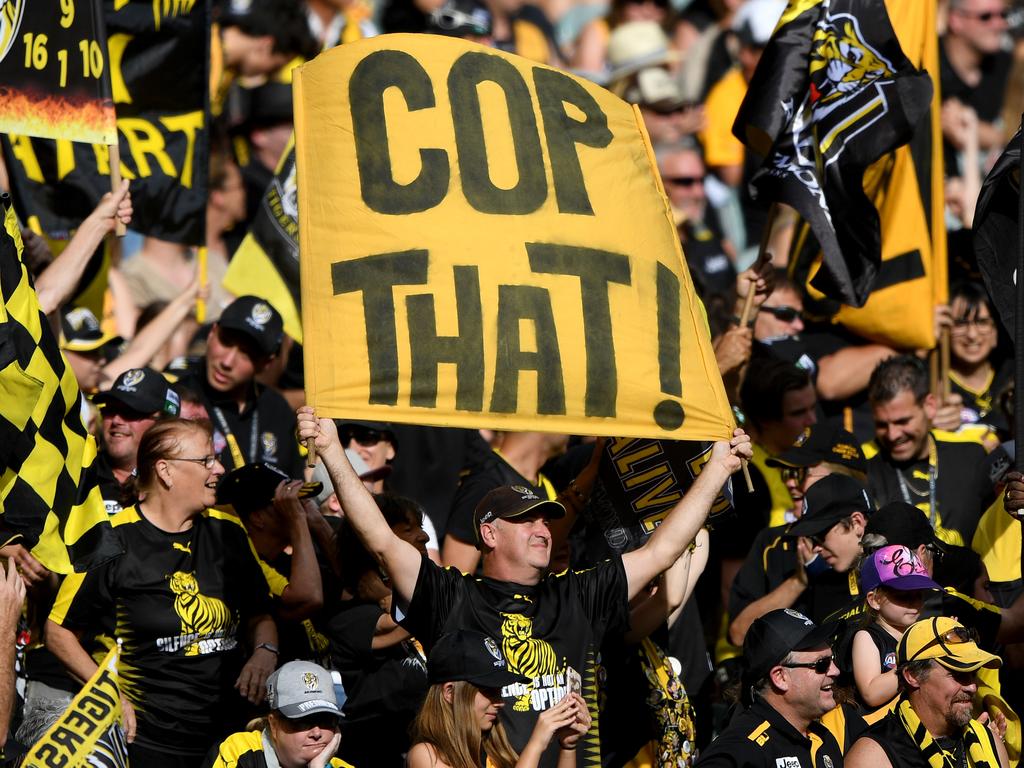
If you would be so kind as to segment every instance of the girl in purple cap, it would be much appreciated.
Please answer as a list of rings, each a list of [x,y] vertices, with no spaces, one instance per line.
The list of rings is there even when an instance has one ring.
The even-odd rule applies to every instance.
[[[898,694],[898,681],[896,671],[896,649],[903,632],[919,619],[925,590],[940,589],[939,585],[930,578],[921,562],[909,547],[898,545],[889,545],[879,549],[863,561],[860,572],[861,589],[866,593],[868,623],[854,635],[852,650],[852,670],[859,698],[871,709],[887,705]]]

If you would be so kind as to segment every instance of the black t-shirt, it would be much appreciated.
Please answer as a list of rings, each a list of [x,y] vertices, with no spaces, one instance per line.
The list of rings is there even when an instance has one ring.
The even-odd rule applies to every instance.
[[[154,527],[134,506],[115,516],[111,522],[126,553],[85,574],[69,574],[62,585],[50,618],[68,629],[117,637],[123,641],[119,672],[122,691],[135,707],[138,723],[136,742],[143,748],[201,756],[228,731],[245,703],[233,687],[243,662],[242,631],[250,617],[271,613],[269,590],[243,526],[235,517],[211,509],[196,517],[190,530],[172,534]]]
[[[960,546],[970,546],[979,520],[994,499],[994,492],[986,470],[986,452],[979,443],[940,440],[933,437],[936,453],[935,499],[938,507],[935,528],[941,539]],[[902,464],[893,463],[880,452],[868,461],[868,484],[870,492],[878,508],[892,501],[904,501],[920,508],[927,516],[930,511],[930,496],[929,485],[930,461],[926,459]]]
[[[954,98],[974,109],[979,119],[985,122],[994,122],[1000,117],[1006,92],[1006,85],[1013,59],[1011,52],[1003,51],[984,57],[981,62],[981,81],[976,85],[969,85],[963,81],[949,62],[944,44],[939,44],[940,89],[943,101]]]
[[[874,419],[867,397],[867,386],[849,397],[834,401],[819,399],[818,403],[822,417],[819,421],[842,427],[853,433],[862,442],[866,442],[874,438]],[[821,360],[846,348],[864,346],[869,342],[838,325],[816,325],[806,328],[801,335],[807,357],[815,366],[815,383],[821,368]]]
[[[428,687],[424,655],[416,642],[409,640],[388,648],[374,650],[372,646],[376,625],[383,612],[377,604],[352,600],[327,622],[327,634],[330,640],[332,666],[340,672],[347,697],[344,707],[343,739],[339,756],[356,766],[374,766],[402,768],[404,761],[403,755],[410,748],[409,727],[422,702]]]
[[[1009,424],[1005,416],[995,403],[996,397],[1013,381],[1013,363],[1007,359],[993,371],[992,378],[987,387],[979,391],[969,389],[951,373],[950,378],[952,392],[961,396],[963,400],[961,418],[964,424],[983,424],[991,426],[1002,439],[1010,434]]]
[[[235,399],[209,386],[206,376],[206,362],[204,357],[181,381],[201,394],[214,428],[214,450],[227,471],[237,468],[228,444],[228,432],[234,437],[245,463],[265,462],[274,464],[293,477],[301,477],[304,463],[300,455],[296,435],[296,423],[294,411],[280,393],[253,381],[244,412],[240,413]]]
[[[812,751],[813,742],[795,729],[788,721],[761,698],[756,696],[754,703],[737,717],[703,753],[695,764],[697,768],[830,768],[843,765],[843,751],[833,734],[820,722],[812,722],[809,730],[821,744]]]
[[[621,558],[615,555],[591,569],[550,575],[534,586],[463,575],[453,568],[442,569],[424,557],[419,571],[415,592],[402,623],[428,652],[441,635],[459,628],[479,631],[499,640],[510,669],[531,678],[531,683],[507,686],[502,692],[505,705],[500,713],[514,748],[521,752],[531,734],[539,713],[560,701],[567,693],[566,668],[571,666],[581,674],[583,695],[595,712],[597,707],[596,665],[598,653],[605,635],[625,632],[628,627],[627,581]],[[595,717],[591,731],[581,739],[577,753],[577,766],[599,765],[599,717]],[[557,763],[559,748],[555,743],[546,751],[541,763],[542,768],[550,768]]]

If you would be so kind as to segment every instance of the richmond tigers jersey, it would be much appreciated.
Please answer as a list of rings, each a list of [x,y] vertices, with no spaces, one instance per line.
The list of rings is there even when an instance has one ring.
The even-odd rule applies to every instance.
[[[561,700],[567,693],[566,667],[572,667],[582,676],[582,693],[589,705],[594,724],[577,749],[577,766],[600,766],[599,726],[596,672],[598,651],[605,633],[624,633],[628,627],[627,581],[620,557],[614,556],[592,569],[550,575],[533,587],[486,578],[474,579],[453,568],[441,569],[424,556],[419,572],[415,592],[402,623],[423,645],[427,653],[441,635],[457,628],[473,629],[489,635],[499,643],[510,670],[530,678],[530,683],[509,685],[501,691],[505,704],[500,713],[514,748],[520,752],[528,741],[539,714]],[[541,768],[553,767],[558,761],[558,745],[552,745],[542,757]]]
[[[190,530],[172,534],[154,527],[134,505],[110,520],[126,553],[88,573],[69,575],[63,583],[49,618],[66,628],[110,635],[123,641],[120,668],[122,691],[135,706],[138,722],[137,743],[147,748],[201,756],[232,724],[222,721],[239,710],[244,702],[232,687],[243,662],[242,634],[250,617],[271,612],[269,591],[247,535],[237,518],[211,509],[196,517]]]
[[[201,768],[267,768],[271,765],[280,766],[276,751],[268,761],[268,753],[274,750],[266,731],[247,731],[232,734],[213,750],[209,753]],[[328,764],[333,768],[354,768],[349,764],[334,756]]]

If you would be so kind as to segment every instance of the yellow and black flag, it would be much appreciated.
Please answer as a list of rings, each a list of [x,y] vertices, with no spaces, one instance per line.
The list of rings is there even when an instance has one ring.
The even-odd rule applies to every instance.
[[[82,394],[41,309],[27,270],[23,263],[20,232],[9,198],[3,196],[4,227],[0,235],[0,367],[0,544],[20,540],[49,569],[63,573],[87,570],[119,554],[92,467],[96,454],[95,442],[82,421]]]
[[[103,766],[107,768],[126,768],[129,764],[126,738],[121,724],[122,710],[118,671],[119,646],[115,646],[102,661],[94,674],[75,697],[64,713],[30,749],[22,764],[23,768],[46,768],[50,766]]]
[[[881,229],[878,210],[865,188],[865,169],[912,138],[916,124],[926,115],[934,92],[928,75],[918,70],[903,52],[882,0],[790,0],[753,76],[733,129],[735,136],[766,159],[750,183],[759,199],[781,202],[796,209],[811,228],[823,251],[822,266],[810,284],[827,296],[853,307],[863,306],[873,287],[881,261]]]
[[[299,232],[294,135],[280,160],[274,177],[265,192],[248,233],[233,255],[223,282],[225,288],[237,296],[256,295],[266,300],[283,316],[285,332],[298,342],[302,342],[302,328],[300,316],[299,253],[298,236]]]

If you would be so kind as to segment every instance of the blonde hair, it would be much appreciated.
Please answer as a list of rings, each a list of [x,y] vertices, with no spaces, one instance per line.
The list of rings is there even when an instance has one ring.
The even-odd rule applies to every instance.
[[[519,756],[512,747],[501,721],[496,721],[490,731],[483,733],[478,726],[474,710],[475,699],[479,689],[472,684],[464,681],[453,682],[452,702],[448,702],[444,695],[444,684],[433,684],[428,691],[424,702],[411,727],[413,743],[426,743],[435,749],[439,758],[452,768],[479,768],[481,751],[485,752],[491,763],[498,768],[514,768]]]

